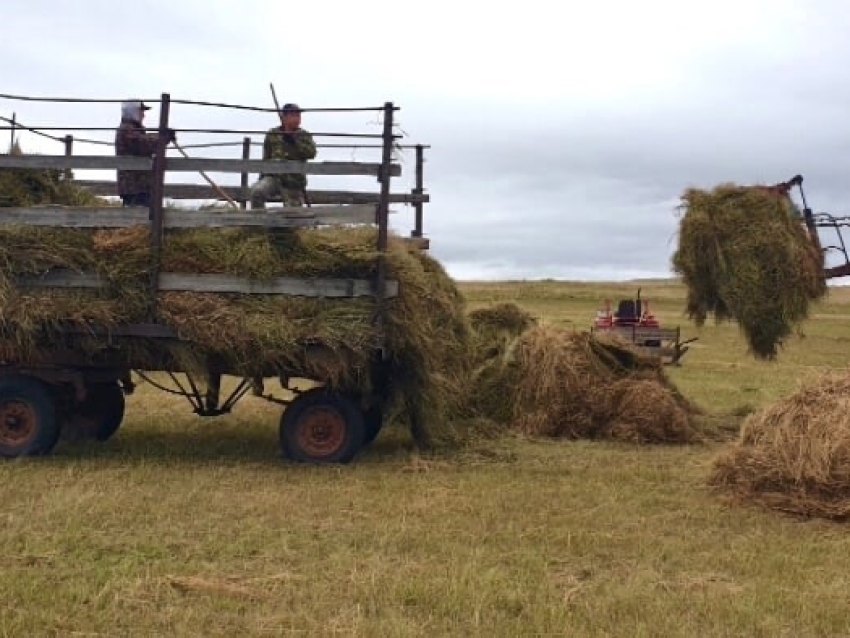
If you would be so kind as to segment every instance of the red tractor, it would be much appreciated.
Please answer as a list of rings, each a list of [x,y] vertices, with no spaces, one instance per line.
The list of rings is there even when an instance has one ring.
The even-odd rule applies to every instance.
[[[594,327],[598,330],[612,329],[616,327],[630,327],[661,328],[660,323],[650,310],[648,301],[640,299],[640,288],[638,288],[636,299],[622,299],[618,301],[617,310],[611,313],[611,301],[606,299],[604,309],[597,311]],[[649,347],[660,347],[660,339],[649,339],[637,345],[643,345]]]
[[[696,340],[696,338],[681,342],[679,328],[664,328],[650,309],[648,300],[641,299],[639,288],[635,299],[619,299],[616,312],[611,312],[611,301],[606,299],[604,309],[597,311],[592,331],[613,333],[647,351],[672,364],[678,365],[681,358],[689,348],[686,344]]]

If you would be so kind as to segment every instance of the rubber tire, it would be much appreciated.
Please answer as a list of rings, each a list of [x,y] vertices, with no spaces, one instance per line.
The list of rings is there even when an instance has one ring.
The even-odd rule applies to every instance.
[[[301,394],[286,407],[280,421],[279,435],[282,454],[292,460],[309,463],[326,464],[350,462],[364,445],[365,427],[363,414],[357,404],[345,395],[320,387],[311,389]],[[320,456],[311,453],[298,443],[298,428],[303,418],[318,409],[329,409],[337,414],[344,423],[343,440],[337,448]]]
[[[118,382],[106,382],[88,385],[86,389],[87,395],[85,401],[66,417],[64,426],[69,429],[73,429],[75,434],[80,434],[79,440],[92,440],[104,442],[110,439],[119,428],[123,420],[125,412],[125,399],[123,390]],[[82,412],[93,409],[99,412],[89,412],[87,416],[91,416],[98,421],[96,425],[89,429],[84,429],[74,425],[74,418]]]
[[[364,436],[363,445],[369,445],[376,439],[383,427],[383,411],[381,406],[378,404],[372,406],[363,412],[364,420]]]
[[[24,376],[11,376],[0,379],[0,409],[6,402],[15,400],[25,402],[34,414],[36,423],[34,435],[28,440],[18,445],[8,445],[0,441],[0,457],[9,458],[17,458],[23,456],[35,456],[49,454],[58,442],[60,433],[60,426],[53,396],[46,385],[38,379]]]

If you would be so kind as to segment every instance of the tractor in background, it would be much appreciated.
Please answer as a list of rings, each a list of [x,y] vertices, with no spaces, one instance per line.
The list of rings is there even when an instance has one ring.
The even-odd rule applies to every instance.
[[[665,328],[651,311],[649,301],[641,298],[641,291],[638,287],[636,298],[632,299],[620,299],[617,304],[617,310],[612,312],[610,300],[606,299],[604,307],[596,312],[596,316],[591,332],[602,333],[612,333],[632,343],[639,348],[662,359],[664,363],[678,365],[682,357],[689,349],[688,344],[698,339],[694,338],[682,342],[680,328]]]

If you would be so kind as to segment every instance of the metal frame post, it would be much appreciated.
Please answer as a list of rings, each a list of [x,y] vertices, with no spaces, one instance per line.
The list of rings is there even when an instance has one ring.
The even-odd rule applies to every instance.
[[[159,127],[156,153],[153,159],[149,215],[151,226],[151,241],[152,261],[150,277],[150,320],[155,322],[161,263],[163,232],[164,177],[166,170],[166,154],[168,143],[167,137],[169,125],[170,105],[170,95],[164,92],[161,97]]]
[[[11,136],[10,143],[9,152],[11,153],[14,148],[15,144],[16,128],[16,114],[14,111],[11,118],[10,135]]]
[[[376,281],[376,296],[378,301],[377,324],[383,341],[383,329],[385,321],[386,277],[386,252],[388,244],[388,228],[391,170],[393,147],[393,118],[395,109],[392,102],[385,102],[383,110],[383,138],[382,159],[378,176],[378,180],[381,185],[377,214],[378,234],[377,246],[379,253],[378,257]],[[385,360],[389,355],[385,347],[381,347],[381,359]]]
[[[247,209],[248,197],[248,184],[249,176],[247,172],[243,172],[241,175],[241,188],[240,207],[243,209]],[[246,161],[250,159],[251,149],[251,137],[244,137],[243,142],[242,155],[242,159]]]
[[[381,187],[377,212],[378,234],[378,251],[382,254],[379,256],[377,290],[379,300],[383,302],[386,292],[386,279],[384,254],[388,244],[388,223],[392,156],[393,148],[393,123],[394,107],[390,101],[384,104],[383,115],[384,119],[382,159],[378,177]]]
[[[69,134],[64,136],[64,151],[66,157],[71,157],[73,154],[73,136]],[[72,171],[70,168],[66,168],[64,174],[65,180],[71,180],[73,177]]]
[[[424,148],[422,144],[417,144],[415,148],[416,165],[415,170],[415,186],[413,190],[413,195],[421,198],[424,193],[424,178],[423,174],[424,154]],[[414,230],[410,233],[413,238],[421,238],[423,235],[423,202],[419,199],[414,202],[415,214],[415,223]]]

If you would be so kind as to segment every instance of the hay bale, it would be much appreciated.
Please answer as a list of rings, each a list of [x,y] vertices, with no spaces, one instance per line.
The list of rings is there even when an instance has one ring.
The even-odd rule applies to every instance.
[[[850,373],[832,373],[800,385],[791,395],[747,417],[742,426],[738,440],[714,459],[708,484],[740,501],[754,503],[788,513],[839,520],[850,520]]]
[[[709,191],[693,188],[686,190],[682,197],[684,213],[680,223],[678,246],[672,258],[673,270],[682,277],[688,289],[687,310],[690,317],[700,327],[711,313],[718,322],[733,320],[739,324],[753,356],[767,360],[775,358],[780,347],[807,317],[810,304],[824,296],[827,290],[823,270],[823,256],[813,245],[789,198],[777,195],[768,189],[724,184]]]
[[[631,344],[612,336],[596,336],[586,332],[578,333],[547,324],[539,324],[525,331],[494,357],[478,367],[473,375],[471,406],[477,416],[493,419],[529,435],[573,439],[609,439],[651,443],[692,441],[696,436],[690,426],[691,407],[667,380],[659,361],[642,353]]]

